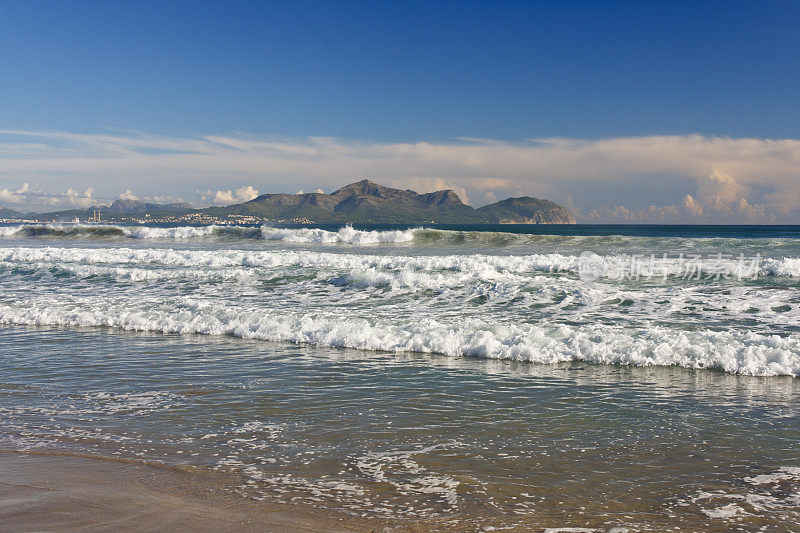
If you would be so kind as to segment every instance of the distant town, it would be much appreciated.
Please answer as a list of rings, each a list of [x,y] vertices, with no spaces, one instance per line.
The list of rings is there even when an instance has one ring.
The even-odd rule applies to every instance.
[[[115,215],[103,216],[102,212],[97,216],[83,217],[76,217],[72,219],[65,219],[61,217],[44,218],[27,216],[7,218],[0,218],[0,223],[12,224],[29,223],[70,223],[95,224],[110,223],[132,225],[142,225],[159,224],[172,225],[176,224],[193,225],[247,225],[270,224],[314,224],[314,221],[304,217],[300,217],[288,219],[273,219],[248,215],[237,215],[217,216],[204,213],[190,213],[181,215],[165,216],[153,216],[146,214],[139,216],[121,216]]]

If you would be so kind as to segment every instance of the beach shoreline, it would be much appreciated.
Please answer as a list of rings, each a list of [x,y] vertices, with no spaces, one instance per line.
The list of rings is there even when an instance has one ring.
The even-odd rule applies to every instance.
[[[276,507],[226,493],[220,474],[196,468],[185,469],[138,461],[49,452],[0,450],[0,528],[4,531],[98,531],[112,529],[116,531],[162,531],[166,529],[200,531],[247,531],[302,532],[330,531],[345,532],[366,530],[357,524],[288,504]]]
[[[259,530],[522,531],[564,528],[653,531],[793,530],[800,519],[800,410],[800,298],[800,234],[787,235],[779,228],[739,229],[743,235],[697,233],[697,228],[639,228],[636,235],[620,236],[614,226],[592,235],[534,235],[479,231],[469,227],[440,231],[286,229],[261,239],[239,230],[151,227],[102,235],[43,226],[6,235],[0,254],[3,285],[0,313],[0,449],[72,455],[6,457],[3,525],[12,530]]]

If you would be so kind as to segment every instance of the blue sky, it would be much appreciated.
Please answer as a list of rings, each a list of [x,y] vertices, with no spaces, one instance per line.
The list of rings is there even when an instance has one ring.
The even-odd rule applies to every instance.
[[[0,3],[0,158],[13,161],[0,172],[0,203],[12,207],[62,195],[69,188],[95,199],[112,199],[127,189],[139,197],[167,196],[195,201],[248,186],[262,191],[333,188],[359,176],[425,188],[449,184],[477,205],[508,194],[543,194],[610,221],[617,206],[653,219],[642,210],[671,206],[686,210],[686,195],[708,194],[707,215],[712,203],[745,201],[772,209],[777,198],[798,200],[782,207],[780,221],[796,219],[800,196],[796,140],[800,121],[800,4],[788,2],[264,2],[27,2]],[[627,145],[602,160],[593,179],[569,167],[559,176],[558,156],[569,166],[574,152],[527,155],[511,165],[518,173],[478,165],[469,173],[470,147],[480,138],[478,153],[500,145],[494,156],[501,166],[500,151],[524,147],[537,151],[543,139],[557,138],[598,147],[633,139],[649,165],[631,156]],[[212,137],[258,142],[259,157],[234,161],[231,149],[211,169],[154,156],[195,150]],[[388,149],[401,153],[422,143],[443,149],[446,155],[418,155],[416,164],[395,157],[382,173],[380,164],[357,165],[357,160]],[[354,144],[363,150],[345,165],[311,168],[326,152],[318,147],[320,138],[352,152]],[[138,173],[103,164],[127,149],[141,165]],[[272,142],[291,146],[295,166],[274,163]],[[696,139],[685,148],[688,168],[674,168],[661,160],[681,156],[680,143]],[[743,215],[735,210],[713,212],[720,221]],[[772,140],[786,143],[775,157]],[[588,157],[583,173],[589,173],[596,155]],[[653,143],[670,145],[652,155]],[[716,139],[730,143],[721,153]],[[549,176],[527,166],[548,168]],[[205,144],[200,158],[211,158]]]

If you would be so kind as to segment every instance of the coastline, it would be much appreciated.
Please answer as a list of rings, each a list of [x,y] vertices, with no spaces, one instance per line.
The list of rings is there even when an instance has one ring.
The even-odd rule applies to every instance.
[[[340,532],[363,531],[365,527],[344,519],[322,514],[318,511],[287,504],[278,507],[235,496],[220,489],[226,485],[222,474],[195,467],[185,469],[132,460],[51,452],[0,450],[0,528],[4,531],[100,531],[112,528],[116,531],[162,531],[166,529],[200,531],[237,531],[310,532],[323,531]]]

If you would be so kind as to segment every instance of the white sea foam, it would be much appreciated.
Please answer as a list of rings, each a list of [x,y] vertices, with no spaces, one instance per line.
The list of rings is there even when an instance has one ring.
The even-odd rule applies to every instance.
[[[296,313],[228,305],[216,302],[182,299],[177,302],[138,302],[138,307],[129,303],[77,301],[56,303],[42,300],[0,305],[0,323],[21,325],[106,326],[130,330],[209,334],[393,352],[418,352],[548,363],[580,360],[593,363],[641,365],[676,365],[688,368],[714,368],[737,374],[800,376],[800,336],[763,335],[747,331],[679,330],[656,326],[641,329],[600,325],[497,324],[477,319],[469,319],[454,323],[420,318],[381,322],[333,314]]]
[[[0,226],[0,238],[6,238],[18,235],[22,230],[22,226]]]
[[[723,490],[701,491],[689,498],[690,502],[699,506],[700,511],[710,518],[721,521],[740,520],[744,517],[769,515],[781,517],[791,522],[796,522],[798,515],[797,509],[800,508],[800,467],[784,466],[773,472],[743,478],[747,486],[728,491]]]
[[[164,240],[186,240],[206,238],[212,236],[232,238],[261,239],[291,243],[368,245],[386,243],[404,243],[413,241],[419,229],[374,231],[357,230],[350,226],[346,226],[336,231],[331,231],[315,228],[302,228],[298,229],[225,225],[162,227],[76,224],[48,223],[46,224],[28,224],[0,227],[0,238],[26,236],[73,237],[94,237]]]
[[[752,485],[765,485],[776,484],[789,481],[790,482],[800,483],[800,467],[782,467],[775,472],[767,474],[762,474],[744,478],[745,482]]]
[[[748,514],[741,506],[735,503],[732,503],[718,507],[707,509],[702,509],[703,513],[707,515],[709,518],[718,519],[729,519],[738,516]]]
[[[212,235],[219,227],[214,225],[209,226],[191,227],[192,226],[159,228],[160,227],[120,227],[126,237],[142,239],[188,239]]]
[[[593,250],[608,256],[603,269],[604,275],[616,275],[632,261],[637,271],[650,272],[656,275],[675,275],[674,259],[657,267],[650,257],[627,257],[651,250],[658,255],[665,251],[687,254],[713,254],[725,252],[731,257],[742,253],[751,256],[768,251],[790,257],[800,255],[800,240],[793,238],[697,238],[606,235],[597,236],[581,235],[543,235],[490,231],[456,231],[421,227],[403,230],[359,230],[346,226],[334,231],[318,228],[278,228],[267,226],[218,225],[165,227],[70,223],[28,223],[10,226],[0,226],[0,238],[51,238],[122,240],[198,241],[202,242],[248,240],[264,240],[274,244],[281,243],[300,245],[407,245],[412,244],[430,248],[440,246],[464,246],[474,248],[511,246],[513,250],[526,249],[546,251],[575,250],[577,255],[582,251]],[[774,273],[780,275],[798,275],[800,266],[780,262],[765,266],[764,273]],[[720,265],[724,273],[738,274],[736,262],[729,259],[715,262],[704,260],[714,271]],[[615,257],[608,255],[609,249],[621,255]]]
[[[101,392],[86,394],[87,407],[76,409],[75,414],[103,414],[113,415],[119,413],[130,413],[134,412],[141,414],[173,406],[180,400],[179,396],[167,392],[157,391],[147,391],[143,392],[119,393]]]
[[[429,494],[439,497],[451,508],[455,508],[459,503],[459,497],[457,491],[460,482],[452,477],[443,475],[434,475],[426,470],[415,458],[420,455],[424,455],[461,446],[458,442],[453,441],[443,444],[425,446],[417,449],[386,452],[373,452],[358,458],[355,463],[359,471],[373,481],[390,484],[397,491],[405,495]]]
[[[0,248],[0,268],[9,310],[48,303],[50,291],[58,291],[60,304],[96,309],[99,319],[85,316],[71,325],[112,325],[100,315],[136,311],[155,320],[140,324],[125,323],[118,326],[135,329],[218,333],[326,345],[394,351],[418,351],[542,361],[581,359],[586,351],[587,360],[643,364],[679,364],[685,366],[712,366],[741,373],[797,373],[791,363],[759,367],[758,358],[731,362],[709,361],[710,353],[727,350],[725,339],[719,338],[719,348],[708,347],[698,356],[681,359],[691,348],[659,347],[672,355],[642,359],[642,354],[659,346],[657,335],[647,336],[652,324],[690,320],[700,327],[707,320],[711,330],[731,323],[731,335],[744,332],[735,325],[743,323],[755,331],[795,334],[800,308],[791,291],[757,285],[735,284],[717,288],[706,285],[674,285],[622,286],[607,282],[586,282],[575,276],[551,275],[549,269],[566,256],[499,256],[477,255],[416,256],[318,252],[307,250],[248,251],[244,250],[186,250],[123,248]],[[580,336],[566,336],[565,345],[534,343],[521,331],[504,331],[505,324],[555,324],[564,320],[579,328],[608,323],[614,318],[620,332],[628,322],[643,331],[608,337],[578,350]],[[302,325],[280,335],[267,332],[273,311],[288,307],[318,325],[331,321],[320,311],[331,310],[352,320],[369,316],[378,330],[385,323],[399,326],[394,340],[378,331],[374,337],[362,339],[346,332],[347,323],[327,333]],[[191,328],[154,319],[187,309],[174,298],[189,291],[204,297],[194,303],[198,309],[185,319],[192,324]],[[484,316],[484,324],[476,332],[447,330],[457,317]],[[753,350],[756,355],[766,353],[770,339],[737,346],[736,350]],[[248,323],[247,328],[257,333],[238,332],[233,325],[247,316],[263,317],[264,323]],[[241,316],[227,316],[215,327],[217,307],[224,307]],[[445,323],[442,328],[420,331],[419,315],[427,317],[422,324]],[[472,338],[485,330],[496,335],[482,343]],[[140,305],[144,298],[164,301],[146,309]],[[71,303],[69,283],[82,284]],[[38,287],[41,298],[29,298],[32,285]],[[681,340],[681,329],[663,328]],[[108,282],[125,282],[110,292]],[[501,345],[498,354],[490,350],[497,342]],[[278,324],[275,331],[285,331],[288,326]],[[242,296],[249,302],[247,307],[240,306]],[[103,299],[110,308],[96,306]],[[626,356],[613,356],[625,350],[631,352]],[[630,347],[618,339],[630,339]],[[526,356],[525,347],[536,352]],[[455,339],[451,347],[444,339]],[[144,283],[139,289],[129,284]]]
[[[437,256],[427,255],[418,256],[350,254],[304,250],[253,251],[239,250],[185,250],[128,248],[124,247],[103,249],[91,248],[56,248],[0,247],[0,261],[30,262],[43,261],[92,263],[158,264],[193,267],[214,266],[238,266],[259,267],[296,266],[323,268],[327,267],[348,269],[361,268],[405,269],[474,272],[491,270],[512,273],[541,272],[563,272],[580,273],[583,259],[578,255],[552,254],[506,255],[458,254]],[[774,258],[743,265],[734,259],[705,263],[705,271],[709,276],[718,274],[739,277],[744,279],[762,276],[800,277],[800,258]],[[686,276],[686,263],[679,259],[667,261],[656,270],[648,270],[649,260],[643,259],[636,269],[642,279],[652,276],[657,280],[663,275]],[[630,269],[631,259],[612,256],[599,257],[607,264],[600,279],[621,279],[622,269]]]
[[[414,240],[416,230],[411,229],[407,230],[370,231],[356,230],[350,226],[346,226],[335,232],[316,228],[286,229],[279,228],[261,227],[262,237],[268,240],[275,240],[293,243],[309,243],[326,244],[343,243],[359,245],[364,245],[386,243],[401,243],[410,242]]]
[[[610,277],[589,282],[579,277],[580,256],[559,253],[518,255],[448,254],[359,253],[352,249],[199,250],[109,246],[97,247],[0,247],[0,277],[4,290],[0,314],[2,323],[77,326],[108,326],[134,330],[225,335],[394,352],[423,352],[549,363],[574,360],[632,365],[676,365],[692,368],[716,368],[739,374],[800,376],[800,336],[797,329],[800,308],[795,292],[785,289],[793,280],[784,280],[772,287],[743,280],[726,284],[680,283],[647,284],[619,283]],[[758,268],[772,276],[795,278],[800,265],[797,258],[770,259]],[[375,237],[363,232],[341,234],[353,241]],[[621,260],[612,255],[601,257],[612,265]],[[683,322],[695,324],[692,330],[684,329]]]
[[[134,264],[156,264],[192,267],[212,266],[216,267],[231,266],[266,267],[289,266],[350,268],[365,267],[425,270],[476,271],[490,269],[512,272],[553,271],[564,271],[577,268],[579,257],[556,254],[538,254],[522,256],[491,256],[478,254],[468,255],[422,256],[347,254],[300,250],[261,251],[233,250],[184,250],[128,248],[58,248],[2,247],[0,251],[0,260],[21,262],[44,261],[64,262]]]
[[[0,260],[0,269],[13,267],[22,268],[31,273],[35,273],[52,278],[64,274],[85,279],[100,277],[137,282],[148,281],[179,280],[212,280],[217,279],[243,281],[253,280],[258,272],[252,269],[240,268],[220,268],[216,269],[190,268],[167,268],[153,269],[126,265],[122,266],[112,265],[113,266],[63,262],[28,262],[21,264],[16,262]]]

